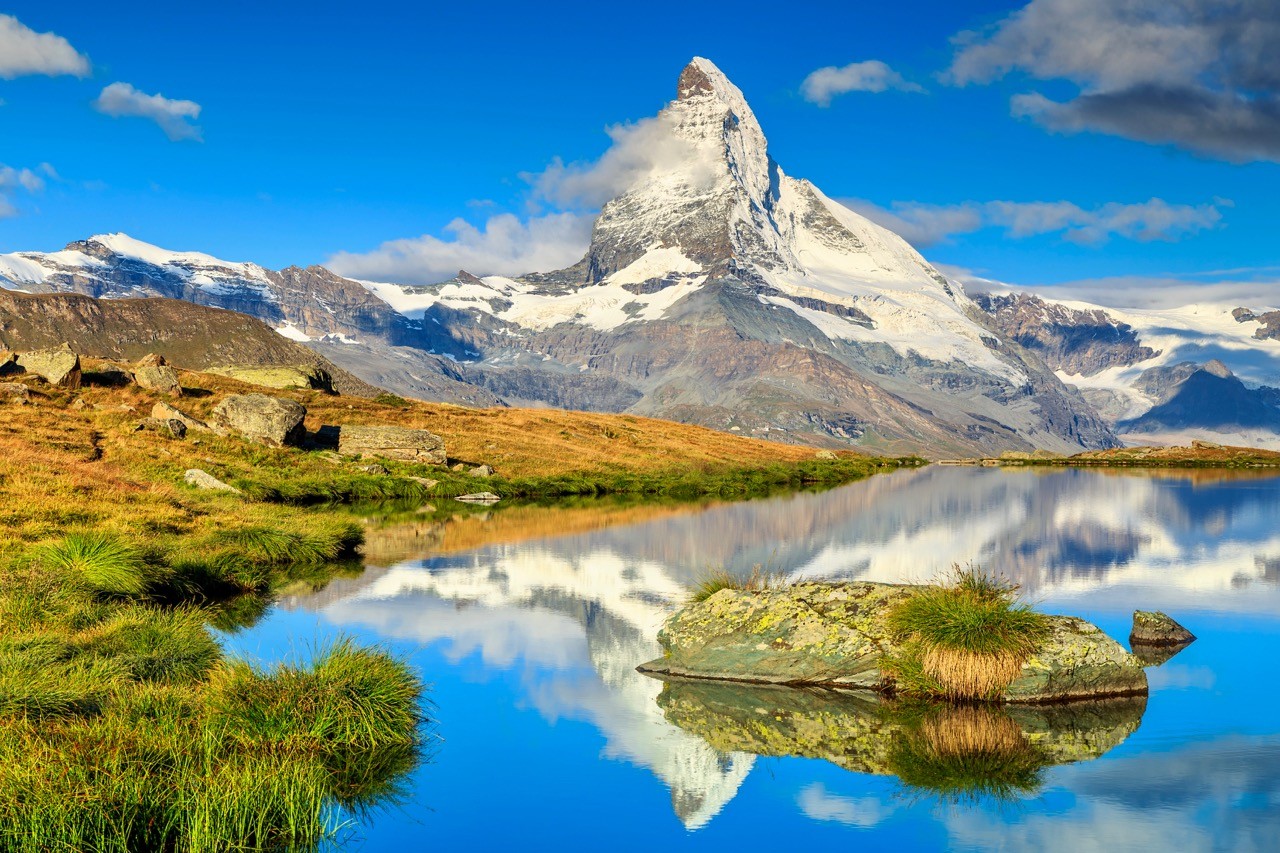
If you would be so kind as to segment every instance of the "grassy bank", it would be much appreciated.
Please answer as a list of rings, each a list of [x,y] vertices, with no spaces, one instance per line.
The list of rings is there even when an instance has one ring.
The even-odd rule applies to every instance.
[[[1085,452],[1067,457],[1027,455],[1006,456],[994,461],[1003,466],[1137,468],[1280,469],[1280,452],[1252,448],[1220,445],[1206,442],[1195,442],[1189,447],[1130,447]]]
[[[441,509],[419,517],[440,518],[450,497],[480,490],[538,501],[605,494],[681,498],[750,496],[781,488],[836,485],[900,463],[848,455],[819,460],[812,449],[770,444],[698,428],[628,417],[551,412],[476,411],[395,400],[356,400],[303,391],[269,393],[296,398],[309,408],[308,426],[365,423],[426,427],[443,435],[460,472],[449,467],[341,458],[328,449],[271,449],[199,431],[178,440],[135,427],[160,398],[131,385],[115,386],[90,363],[85,387],[75,393],[28,380],[31,403],[0,402],[0,687],[0,850],[139,849],[211,850],[312,847],[337,832],[348,817],[391,796],[423,750],[423,688],[415,673],[382,652],[340,643],[309,662],[265,672],[224,657],[209,626],[230,630],[257,619],[280,589],[323,584],[340,572],[357,570],[364,531],[348,504],[394,500],[416,507],[435,498]],[[201,419],[228,393],[261,390],[221,377],[185,373],[179,408]],[[199,491],[182,483],[189,468],[199,468],[240,489],[241,494]],[[498,469],[497,477],[474,478],[464,468],[484,462]]]

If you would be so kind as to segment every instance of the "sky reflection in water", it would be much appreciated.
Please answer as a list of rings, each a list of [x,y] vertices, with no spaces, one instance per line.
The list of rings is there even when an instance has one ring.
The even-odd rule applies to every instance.
[[[1108,850],[1280,850],[1280,730],[1274,674],[1280,653],[1280,479],[1193,472],[1164,475],[936,468],[882,475],[835,491],[698,509],[632,508],[613,527],[605,510],[506,510],[435,532],[401,525],[373,534],[366,575],[288,599],[262,623],[228,641],[233,650],[270,661],[340,632],[384,643],[411,658],[433,685],[441,742],[435,761],[417,772],[411,803],[358,829],[358,850],[400,849],[409,844],[550,847],[604,843],[619,849],[840,842],[906,849]],[[851,772],[825,760],[725,752],[667,721],[657,701],[663,684],[634,672],[634,666],[658,655],[655,630],[692,581],[714,566],[746,572],[757,563],[801,577],[927,581],[954,562],[971,561],[1007,574],[1046,610],[1083,615],[1123,642],[1134,607],[1167,609],[1201,639],[1150,675],[1152,694],[1138,730],[1099,759],[1045,768],[1039,793],[1015,803],[948,804],[913,794],[892,777]]]

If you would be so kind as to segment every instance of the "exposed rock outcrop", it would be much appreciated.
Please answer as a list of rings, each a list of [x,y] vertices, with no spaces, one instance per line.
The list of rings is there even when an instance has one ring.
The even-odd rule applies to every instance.
[[[271,446],[280,447],[300,444],[305,434],[303,423],[306,413],[305,407],[293,400],[272,397],[261,394],[230,395],[215,407],[212,413],[212,426],[239,435],[247,439]]]
[[[661,675],[789,685],[816,685],[884,690],[892,684],[882,664],[901,650],[887,623],[888,612],[921,587],[864,582],[842,583],[804,582],[783,588],[760,591],[723,589],[699,603],[690,604],[669,618],[658,634],[665,656],[642,666],[641,671]],[[1003,702],[1037,703],[1146,693],[1147,683],[1142,667],[1121,646],[1087,621],[1067,616],[1049,616],[1049,637],[1001,693]]]
[[[161,420],[176,420],[182,422],[188,430],[202,432],[211,432],[211,427],[207,423],[185,413],[168,403],[158,401],[152,409],[150,417]]]
[[[205,372],[223,376],[251,384],[274,389],[312,389],[332,392],[332,377],[325,371],[315,366],[302,366],[280,365],[274,366],[234,365],[207,368]]]
[[[52,385],[70,389],[78,389],[82,379],[81,365],[79,355],[65,342],[61,347],[20,353],[17,360],[18,365],[27,372],[39,376]]]
[[[443,464],[447,461],[443,438],[426,430],[389,426],[343,426],[339,429],[338,446],[339,453],[345,456],[373,456],[396,460],[429,464]]]

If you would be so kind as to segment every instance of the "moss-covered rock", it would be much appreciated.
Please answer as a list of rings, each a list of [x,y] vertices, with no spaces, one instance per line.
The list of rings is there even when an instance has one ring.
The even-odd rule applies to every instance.
[[[665,655],[640,667],[641,671],[657,675],[771,684],[853,687],[892,692],[892,680],[885,670],[886,661],[901,655],[904,649],[887,624],[889,611],[922,587],[864,582],[838,583],[805,582],[782,588],[759,590],[723,589],[701,602],[691,604],[669,618],[657,636]],[[1006,702],[1037,703],[1141,694],[1148,690],[1142,664],[1094,625],[1070,616],[1050,616],[1050,632],[998,698]]]

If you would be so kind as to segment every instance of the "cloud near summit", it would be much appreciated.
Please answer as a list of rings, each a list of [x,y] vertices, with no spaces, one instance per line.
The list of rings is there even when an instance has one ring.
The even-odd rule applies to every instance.
[[[202,106],[194,101],[170,99],[160,94],[147,95],[128,83],[116,82],[105,87],[94,103],[95,110],[112,117],[139,117],[154,121],[171,141],[189,140],[198,141],[202,139],[201,128],[192,123],[200,116]]]
[[[987,31],[962,33],[955,39],[957,51],[942,80],[957,85],[990,82],[1018,72],[1038,80],[1067,80],[1079,88],[1076,96],[1056,101],[1037,91],[1013,97],[1013,113],[1057,132],[1093,131],[1156,144],[1171,144],[1206,156],[1233,162],[1280,161],[1280,3],[1272,0],[1034,0]]]
[[[835,96],[855,91],[879,93],[891,90],[919,93],[926,91],[921,86],[908,80],[885,63],[877,59],[851,63],[842,67],[830,66],[820,68],[810,73],[801,84],[801,93],[805,99],[822,107],[828,107]]]

